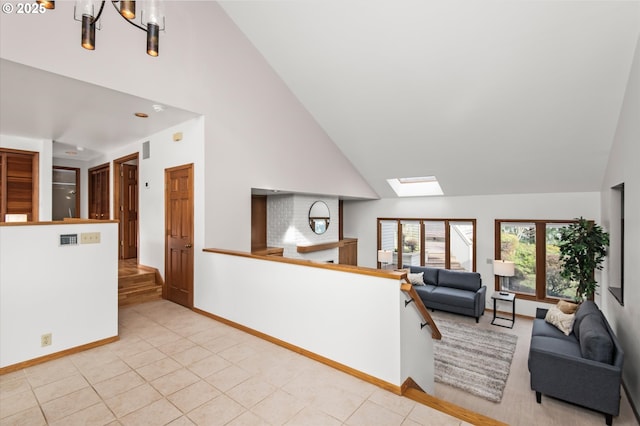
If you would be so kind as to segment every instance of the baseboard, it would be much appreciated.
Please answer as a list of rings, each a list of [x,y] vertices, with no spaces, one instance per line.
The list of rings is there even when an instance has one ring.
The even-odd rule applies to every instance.
[[[120,340],[118,335],[82,345],[36,358],[0,368],[0,375],[6,374],[36,365],[77,353]]]

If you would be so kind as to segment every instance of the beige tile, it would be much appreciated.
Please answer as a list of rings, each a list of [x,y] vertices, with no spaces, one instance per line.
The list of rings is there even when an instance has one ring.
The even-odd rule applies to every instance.
[[[68,394],[89,386],[89,384],[79,373],[74,375],[34,389],[35,394],[41,404]]]
[[[141,367],[135,370],[147,381],[151,381],[155,379],[163,376],[179,369],[182,367],[181,365],[171,358],[164,358],[159,360]]]
[[[412,411],[416,404],[415,402],[407,398],[389,392],[382,389],[377,389],[369,398],[370,401],[389,409],[405,417]]]
[[[3,383],[5,383],[18,380],[26,379],[26,374],[24,369],[23,369],[9,373],[7,373],[0,375],[0,392],[2,388],[3,387],[1,387]]]
[[[221,393],[214,387],[204,381],[199,381],[183,389],[168,396],[169,400],[184,413],[186,413],[207,402],[220,395]]]
[[[160,399],[120,419],[121,423],[126,426],[146,426],[151,423],[159,425],[164,425],[182,416],[182,414],[178,409],[165,399]]]
[[[153,349],[153,346],[144,340],[137,336],[130,337],[132,338],[122,339],[122,338],[118,341],[113,343],[114,346],[111,347],[112,351],[117,355],[122,358],[131,357],[140,353]]]
[[[147,342],[156,347],[181,339],[183,337],[178,334],[168,329],[164,328],[161,332],[155,333],[145,337],[143,337]]]
[[[30,392],[32,388],[27,378],[19,378],[19,377],[14,380],[0,383],[0,400],[3,400],[12,396],[26,392]]]
[[[240,341],[237,339],[227,335],[222,335],[224,336],[219,336],[199,344],[209,350],[215,353],[221,352],[236,345],[240,344]],[[193,340],[193,336],[189,338]]]
[[[200,425],[214,426],[226,424],[246,411],[241,405],[225,395],[221,395],[190,412],[188,416],[195,424]]]
[[[277,390],[252,408],[252,411],[263,419],[272,424],[282,425],[292,418],[306,406],[304,402],[285,392],[280,390]]]
[[[199,376],[203,378],[207,377],[214,373],[230,366],[232,364],[224,359],[214,354],[195,363],[190,365],[189,369]]]
[[[32,387],[39,387],[73,375],[77,374],[79,371],[69,357],[65,357],[27,368],[25,370],[28,380]]]
[[[182,416],[173,421],[166,426],[193,426],[195,425],[188,417],[184,416]]]
[[[245,412],[231,421],[225,426],[269,426],[273,423],[269,423],[263,419],[259,416],[255,414],[250,411],[245,411]]]
[[[407,417],[411,420],[424,425],[434,424],[446,426],[457,426],[460,424],[460,420],[427,406],[421,404],[417,404]]]
[[[28,391],[12,394],[12,395],[2,399],[0,403],[0,418],[4,418],[33,407],[38,407],[38,402],[35,396],[31,390],[26,390]]]
[[[226,335],[231,329],[231,328],[222,324],[212,321],[211,327],[207,329],[192,335],[188,336],[189,340],[206,347],[204,343],[208,342]]]
[[[123,374],[132,370],[128,365],[118,358],[101,366],[89,367],[83,367],[82,372],[84,376],[90,383],[94,384]]]
[[[145,406],[163,397],[160,394],[148,384],[145,384],[120,394],[104,401],[108,407],[120,418]]]
[[[93,425],[98,426],[110,424],[115,420],[113,413],[109,410],[105,404],[101,401],[101,402],[76,412],[75,413],[63,418],[59,421],[50,423],[51,426],[91,426]]]
[[[102,346],[72,355],[71,358],[73,362],[80,370],[85,371],[98,368],[106,364],[119,360],[118,355],[112,351],[108,345],[106,346]]]
[[[344,423],[320,410],[310,407],[306,407],[298,413],[290,420],[285,424],[288,426],[339,426]]]
[[[200,346],[193,346],[181,352],[174,353],[171,357],[184,366],[188,366],[197,362],[214,354],[206,349]]]
[[[234,365],[233,365],[206,377],[206,381],[210,383],[220,390],[225,392],[248,379],[251,375],[243,369]]]
[[[346,421],[360,406],[364,402],[364,398],[336,387],[326,386],[322,386],[315,389],[309,401],[312,406],[323,411],[328,414],[342,421]],[[309,392],[306,392],[307,398],[309,397]]]
[[[354,426],[369,426],[374,424],[378,424],[388,426],[401,425],[404,419],[404,417],[384,407],[369,401],[365,401],[346,422],[347,425]]]
[[[270,395],[277,389],[270,384],[254,377],[243,382],[226,392],[227,395],[247,408],[250,408]]]
[[[249,345],[244,343],[236,345],[217,353],[222,357],[234,363],[236,363],[242,360],[257,354],[256,350]]]
[[[132,368],[136,369],[151,363],[167,357],[164,353],[155,348],[139,353],[134,355],[122,357],[123,361],[124,361]]]
[[[3,418],[0,422],[1,426],[38,426],[47,424],[43,415],[39,407],[33,407],[28,409],[7,417]]]
[[[94,388],[103,399],[108,399],[139,386],[146,381],[134,371],[130,371],[126,373],[93,385]]]
[[[91,387],[84,388],[48,402],[41,405],[42,409],[48,422],[57,421],[78,411],[96,404],[101,401],[100,397],[97,394]]]
[[[157,347],[160,351],[170,356],[177,353],[182,352],[197,345],[197,344],[186,338],[182,338],[175,341],[164,344]]]
[[[152,381],[151,385],[162,394],[166,396],[186,387],[196,382],[201,381],[199,377],[187,369],[182,368]]]

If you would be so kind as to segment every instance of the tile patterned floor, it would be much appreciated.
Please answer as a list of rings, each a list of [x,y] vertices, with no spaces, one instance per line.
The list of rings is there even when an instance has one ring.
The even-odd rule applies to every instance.
[[[462,425],[462,421],[384,390],[307,358],[163,300],[121,308],[119,319],[120,341],[94,349],[0,376],[0,425],[175,425],[367,425]]]

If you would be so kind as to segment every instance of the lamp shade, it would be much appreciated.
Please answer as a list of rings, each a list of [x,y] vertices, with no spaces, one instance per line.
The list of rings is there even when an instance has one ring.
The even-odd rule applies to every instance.
[[[391,263],[393,259],[393,255],[392,251],[388,250],[378,250],[378,262],[387,264]]]
[[[498,260],[494,260],[493,265],[494,275],[508,277],[514,276],[515,272],[515,267],[514,263],[510,261]]]

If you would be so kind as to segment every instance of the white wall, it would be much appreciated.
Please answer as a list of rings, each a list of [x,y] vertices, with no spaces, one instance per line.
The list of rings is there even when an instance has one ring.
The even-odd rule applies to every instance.
[[[339,252],[337,248],[308,253],[297,253],[297,246],[306,246],[338,241],[339,232],[338,198],[334,197],[294,194],[285,195],[268,195],[267,200],[267,246],[284,248],[283,257],[318,261],[322,262],[331,261],[338,264],[339,258]],[[325,233],[318,235],[311,230],[308,217],[311,206],[315,201],[323,201],[327,204],[330,214],[330,223]]]
[[[31,139],[9,135],[0,134],[0,147],[35,152],[39,152],[39,186],[40,190],[39,199],[39,218],[34,219],[38,221],[50,221],[52,216],[52,140]]]
[[[404,297],[399,297],[400,287],[398,280],[315,267],[214,253],[205,253],[204,266],[210,281],[196,283],[198,296],[196,307],[284,341],[397,386],[404,382],[403,372],[414,372],[416,380],[427,389],[433,388],[433,365],[432,350],[423,349],[432,343],[414,347],[409,344],[421,337],[427,342],[431,342],[429,329],[419,330],[419,319],[414,315],[413,337],[406,336],[402,345],[401,316],[413,312],[404,308]],[[422,364],[414,363],[403,370],[402,360],[409,362],[400,350],[415,351],[414,357],[422,357]]]
[[[624,306],[620,305],[614,297],[606,290],[602,292],[602,301],[603,309],[625,351],[625,363],[623,373],[623,379],[636,412],[640,412],[640,333],[637,328],[640,323],[640,287],[637,280],[640,275],[640,224],[638,220],[640,215],[640,37],[637,44],[626,92],[608,164],[602,186],[602,197],[601,212],[604,229],[610,229],[617,218],[612,216],[612,187],[621,183],[625,183],[625,223]],[[608,259],[603,276],[603,286],[608,286],[609,265],[620,259]]]
[[[0,368],[118,335],[117,264],[117,224],[113,223],[75,224],[0,226]],[[85,232],[100,232],[102,241],[98,244],[80,244],[73,246],[59,246],[59,234],[79,234]],[[40,347],[41,334],[52,333],[52,346]]]
[[[297,192],[373,198],[377,196],[350,163],[216,2],[189,2],[167,1],[165,5],[168,29],[161,35],[161,55],[154,59],[144,53],[144,48],[131,40],[137,37],[136,31],[108,10],[104,14],[104,28],[99,35],[96,51],[85,51],[78,44],[79,23],[73,21],[73,2],[58,2],[55,10],[28,20],[14,14],[1,14],[0,19],[0,55],[6,59],[137,96],[202,114],[206,120],[204,134],[205,188],[198,188],[198,197],[205,197],[204,240],[208,247],[222,247],[249,251],[251,240],[251,188],[279,189]],[[52,48],[44,49],[37,43],[20,43],[35,37],[45,37]],[[126,72],[113,72],[113,64],[126,64]]]
[[[374,201],[344,201],[344,234],[358,238],[358,266],[376,267],[377,231],[376,226],[378,217],[393,218],[453,218],[476,219],[477,270],[482,276],[483,284],[487,286],[487,308],[493,308],[491,297],[494,287],[493,265],[487,262],[494,259],[494,227],[496,219],[571,219],[581,216],[599,222],[600,216],[599,206],[600,193],[567,193],[481,196],[459,197],[427,197],[382,199]],[[526,315],[535,316],[535,308],[542,305],[534,302],[518,300],[516,304],[517,313]]]

